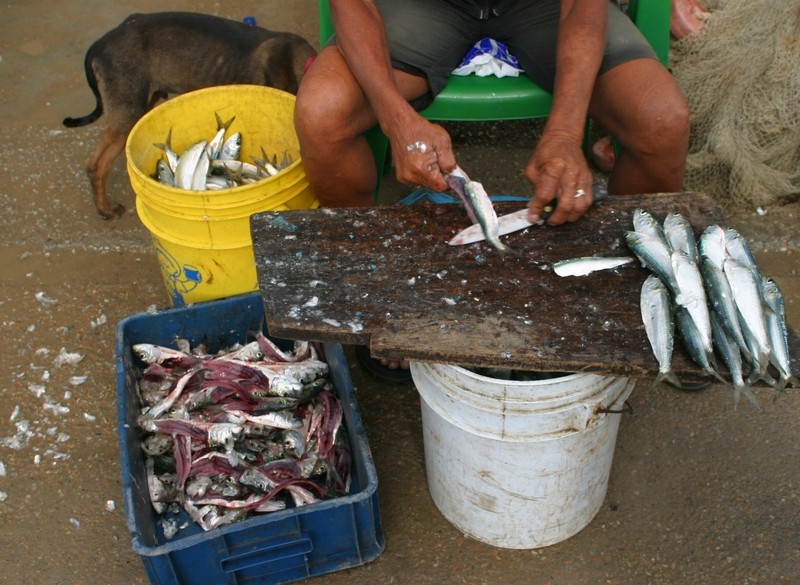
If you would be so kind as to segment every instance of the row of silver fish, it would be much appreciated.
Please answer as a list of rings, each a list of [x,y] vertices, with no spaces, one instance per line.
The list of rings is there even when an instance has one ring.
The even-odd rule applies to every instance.
[[[670,213],[661,225],[647,212],[637,208],[633,215],[633,230],[626,233],[625,240],[640,261],[654,273],[646,279],[641,290],[640,307],[647,336],[659,365],[659,373],[653,385],[667,381],[680,388],[680,382],[671,367],[674,333],[676,325],[688,353],[706,375],[729,384],[720,374],[719,355],[730,376],[735,405],[743,394],[759,407],[750,386],[761,380],[781,391],[788,385],[798,386],[798,380],[791,371],[783,297],[776,282],[762,275],[750,248],[744,237],[736,230],[713,225],[704,230],[698,240],[687,220],[678,213]],[[748,377],[744,377],[744,364],[749,367]],[[771,367],[777,374],[777,380],[772,374]]]
[[[132,351],[144,364],[137,386],[142,409],[137,421],[143,433],[142,441],[151,502],[167,537],[181,507],[204,531],[254,515],[304,505],[349,493],[350,479],[350,451],[341,405],[328,378],[328,367],[309,343],[295,343],[294,350],[284,351],[259,332],[254,341],[209,356],[201,346],[191,351],[185,341],[179,350],[147,343],[135,344]]]
[[[293,163],[292,157],[285,150],[282,161],[278,162],[276,153],[270,159],[262,147],[262,158],[253,157],[253,164],[239,160],[241,152],[242,136],[239,131],[227,136],[227,132],[236,116],[225,122],[215,113],[218,128],[214,136],[207,140],[201,140],[192,144],[180,155],[173,150],[171,144],[171,130],[165,142],[153,145],[165,152],[165,157],[158,160],[154,178],[161,184],[182,189],[198,191],[209,190],[221,190],[254,183],[276,175]]]

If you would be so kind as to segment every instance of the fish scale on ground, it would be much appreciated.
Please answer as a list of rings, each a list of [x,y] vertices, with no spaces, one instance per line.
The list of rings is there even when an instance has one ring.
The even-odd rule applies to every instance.
[[[792,374],[788,352],[787,330],[780,291],[772,279],[762,277],[754,256],[745,239],[735,230],[714,225],[706,228],[697,241],[687,220],[674,212],[665,218],[663,227],[646,211],[637,208],[633,215],[634,230],[625,234],[626,242],[643,264],[653,272],[653,278],[660,279],[670,295],[678,331],[689,356],[698,364],[705,375],[716,377],[727,384],[718,374],[716,356],[720,355],[731,376],[735,403],[743,393],[758,407],[750,386],[760,380],[778,389],[798,385],[798,379]],[[652,312],[664,310],[653,303],[654,283],[648,277],[641,291],[642,316],[651,346],[659,364],[659,374],[655,381],[669,380],[665,354],[667,344],[649,331],[658,320]],[[748,378],[743,380],[742,365],[744,360],[750,367]],[[776,381],[768,370],[772,364],[780,378]]]

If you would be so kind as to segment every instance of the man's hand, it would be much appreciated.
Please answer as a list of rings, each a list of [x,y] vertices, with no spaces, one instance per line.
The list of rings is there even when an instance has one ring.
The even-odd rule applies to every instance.
[[[534,185],[535,194],[529,205],[529,220],[535,222],[539,220],[543,211],[554,199],[558,198],[558,204],[554,212],[548,219],[548,224],[553,225],[576,221],[588,210],[592,203],[592,176],[581,148],[580,141],[571,138],[551,137],[542,136],[525,170],[526,178]]]
[[[441,126],[431,123],[415,113],[413,118],[406,123],[397,126],[397,132],[391,137],[392,153],[396,169],[396,175],[399,182],[428,188],[435,191],[446,191],[448,187],[442,174],[452,171],[456,165],[449,134]]]

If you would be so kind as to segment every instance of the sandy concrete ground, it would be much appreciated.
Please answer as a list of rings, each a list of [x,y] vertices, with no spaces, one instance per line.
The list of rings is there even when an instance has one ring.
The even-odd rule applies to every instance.
[[[112,173],[109,192],[130,210],[120,221],[103,222],[94,211],[83,167],[99,136],[100,125],[69,131],[61,126],[62,117],[83,115],[95,106],[81,67],[88,44],[132,12],[177,9],[202,11],[238,19],[251,14],[269,28],[299,32],[317,44],[316,3],[311,0],[244,2],[64,2],[31,1],[5,3],[0,48],[0,203],[4,211],[0,225],[0,333],[5,340],[0,366],[0,583],[139,584],[147,582],[125,527],[117,444],[113,340],[115,324],[127,315],[169,305],[148,233],[132,210],[134,199],[121,158]],[[542,550],[506,551],[467,539],[437,513],[426,488],[418,396],[412,384],[381,385],[353,365],[353,376],[379,476],[381,509],[387,542],[385,553],[372,564],[316,579],[315,583],[617,584],[800,583],[800,398],[795,390],[775,399],[770,389],[756,392],[765,412],[757,413],[745,402],[734,411],[728,389],[716,385],[698,394],[685,394],[639,382],[630,400],[634,411],[622,418],[607,499],[594,521],[576,537]],[[790,324],[800,327],[800,300],[798,204],[767,209],[763,216],[746,209],[729,211],[728,221],[752,240],[764,272],[775,277],[785,291]],[[520,176],[533,129],[530,124],[453,129],[462,164],[501,193],[525,192]],[[387,179],[390,198],[406,191]],[[58,357],[66,353],[84,356],[77,364]]]

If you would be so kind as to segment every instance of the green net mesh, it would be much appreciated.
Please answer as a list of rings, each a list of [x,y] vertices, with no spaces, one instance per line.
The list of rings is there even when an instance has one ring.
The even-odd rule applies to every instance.
[[[692,35],[672,43],[671,68],[687,97],[690,106],[692,127],[685,185],[687,190],[704,192],[715,198],[723,207],[732,205],[763,206],[797,199],[800,195],[800,0],[706,0],[711,13],[700,34]]]

